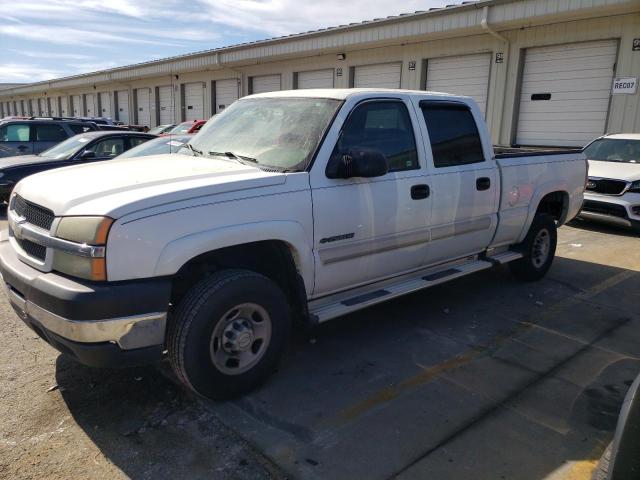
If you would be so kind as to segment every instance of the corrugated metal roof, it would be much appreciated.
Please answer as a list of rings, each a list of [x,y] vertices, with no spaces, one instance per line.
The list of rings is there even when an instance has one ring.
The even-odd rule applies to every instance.
[[[362,21],[261,40],[210,49],[99,71],[28,84],[8,90],[2,94],[19,94],[40,91],[44,88],[64,89],[112,81],[124,81],[136,78],[190,71],[263,58],[299,54],[307,52],[346,48],[353,45],[396,40],[408,37],[433,34],[441,32],[480,27],[483,6],[501,6],[499,13],[490,8],[489,22],[493,24],[553,14],[565,13],[571,11],[623,4],[636,4],[637,0],[484,0],[480,1],[467,1],[442,7]]]

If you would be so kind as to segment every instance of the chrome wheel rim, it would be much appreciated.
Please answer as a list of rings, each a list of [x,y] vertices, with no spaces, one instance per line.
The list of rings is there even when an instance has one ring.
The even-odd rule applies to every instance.
[[[268,312],[262,306],[252,303],[244,303],[229,309],[219,320],[211,336],[210,343],[210,358],[217,369],[228,375],[236,375],[246,372],[257,364],[263,357],[270,342],[272,325]]]
[[[546,262],[549,256],[551,244],[551,239],[550,232],[546,229],[542,229],[537,234],[533,242],[531,258],[534,266],[537,268],[541,268]]]

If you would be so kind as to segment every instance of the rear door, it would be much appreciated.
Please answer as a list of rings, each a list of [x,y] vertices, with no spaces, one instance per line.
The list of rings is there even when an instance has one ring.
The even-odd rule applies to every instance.
[[[424,136],[431,148],[431,192],[433,207],[431,221],[431,242],[429,246],[426,264],[432,264],[480,252],[490,244],[496,227],[500,186],[497,165],[492,156],[491,146],[484,141],[488,136],[481,111],[475,106],[471,107],[465,103],[460,102],[416,99],[418,111],[422,113]]]
[[[29,154],[33,153],[33,145],[31,139],[31,127],[29,123],[25,122],[13,123],[1,126],[0,127],[0,157],[4,157]]]

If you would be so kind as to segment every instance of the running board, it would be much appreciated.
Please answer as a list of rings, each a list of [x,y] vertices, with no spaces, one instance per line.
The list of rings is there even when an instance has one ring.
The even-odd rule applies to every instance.
[[[309,302],[309,312],[315,319],[319,323],[413,292],[446,282],[467,275],[518,259],[523,257],[519,252],[505,251],[482,259],[477,258],[467,259],[416,271],[397,277],[318,299]]]

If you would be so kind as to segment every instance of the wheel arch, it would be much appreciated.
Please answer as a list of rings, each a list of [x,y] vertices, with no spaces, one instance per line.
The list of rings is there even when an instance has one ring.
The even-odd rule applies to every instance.
[[[562,182],[554,184],[549,184],[537,190],[530,203],[526,221],[517,242],[523,241],[527,234],[536,215],[540,213],[546,213],[552,215],[559,226],[565,223],[569,214],[570,202],[569,187]]]

